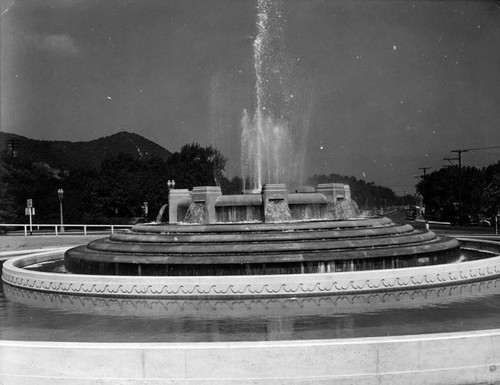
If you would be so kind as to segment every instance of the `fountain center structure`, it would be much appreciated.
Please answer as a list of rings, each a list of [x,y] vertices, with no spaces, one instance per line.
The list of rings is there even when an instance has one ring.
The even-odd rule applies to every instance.
[[[289,193],[284,184],[264,185],[260,194],[236,195],[222,195],[219,186],[196,187],[191,191],[185,189],[169,190],[169,223],[159,223],[134,226],[129,232],[113,234],[109,238],[97,240],[83,246],[68,250],[65,254],[65,267],[67,271],[76,274],[135,276],[234,276],[294,275],[381,270],[444,264],[459,261],[460,249],[458,241],[445,237],[439,237],[429,231],[418,231],[409,225],[399,225],[384,217],[359,218],[357,204],[351,199],[349,186],[341,184],[321,184],[311,193]]]

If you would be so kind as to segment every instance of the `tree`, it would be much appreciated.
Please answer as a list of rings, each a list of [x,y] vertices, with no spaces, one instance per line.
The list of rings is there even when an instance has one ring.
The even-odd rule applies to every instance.
[[[175,179],[177,188],[186,188],[191,189],[196,186],[201,186],[220,185],[227,160],[217,149],[211,146],[207,147],[202,147],[196,143],[192,143],[182,147],[180,151],[175,153],[168,159],[167,164],[173,174],[171,178]]]
[[[317,185],[321,183],[337,183],[348,184],[350,187],[352,199],[362,208],[366,209],[381,208],[396,205],[399,203],[396,194],[389,188],[376,185],[372,182],[367,183],[362,180],[358,180],[354,177],[349,177],[336,174],[330,174],[329,176],[316,174],[308,180],[308,184],[313,185]]]
[[[62,178],[56,172],[57,170],[52,169],[46,165],[38,163],[30,164],[25,164],[20,161],[10,166],[3,163],[3,167],[6,172],[2,177],[2,182],[5,186],[4,199],[1,208],[6,214],[9,219],[22,223],[26,220],[24,213],[27,199],[33,199],[34,205],[36,209],[36,219],[38,223],[56,222],[59,217],[59,207],[57,189],[61,186]]]
[[[243,180],[240,176],[235,176],[230,180],[224,177],[222,178],[220,186],[223,194],[229,195],[233,195],[242,194],[243,192]]]
[[[481,196],[481,204],[482,210],[490,216],[498,214],[500,209],[500,161],[496,164],[490,166],[485,169],[485,181],[486,187],[485,187]]]
[[[424,198],[427,214],[438,215],[447,217],[458,214],[460,208],[460,203],[462,204],[461,211],[467,213],[472,213],[484,211],[495,205],[495,194],[496,188],[495,175],[499,175],[500,166],[494,165],[484,169],[480,169],[468,166],[459,171],[458,166],[442,168],[429,174],[418,183],[417,188]],[[463,176],[459,179],[459,172]]]
[[[6,176],[10,174],[10,167],[4,164],[0,164],[0,175],[4,176],[0,180],[0,223],[11,223],[18,222],[18,214],[16,208],[16,203],[14,195],[10,192],[10,184],[7,179]]]
[[[113,221],[116,217],[129,218],[143,215],[142,207],[144,202],[148,202],[149,217],[153,218],[163,204],[168,203],[168,180],[176,180],[176,188],[186,188],[191,189],[196,186],[225,184],[226,180],[222,175],[227,159],[214,147],[204,147],[194,143],[184,146],[177,152],[167,159],[154,158],[146,160],[135,159],[131,156],[122,154],[104,160],[98,169],[86,169],[74,170],[66,174],[43,163],[33,163],[29,160],[17,159],[12,163],[8,153],[2,153],[0,189],[0,220],[4,222],[23,222],[27,219],[24,214],[26,199],[33,198],[36,209],[36,223],[57,223],[59,219],[59,199],[57,193],[58,188],[64,188],[64,218],[66,223],[100,223]]]

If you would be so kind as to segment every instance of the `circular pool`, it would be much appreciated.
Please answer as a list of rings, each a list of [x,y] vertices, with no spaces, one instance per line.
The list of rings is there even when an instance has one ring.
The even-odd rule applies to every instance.
[[[468,383],[499,381],[500,348],[500,247],[498,243],[461,240],[468,262],[385,271],[356,272],[358,282],[348,273],[314,274],[316,281],[335,280],[340,290],[324,293],[307,289],[321,286],[308,281],[310,275],[299,275],[304,289],[287,295],[272,288],[294,286],[294,275],[286,275],[289,281],[273,283],[275,276],[266,276],[267,281],[252,282],[251,277],[244,277],[245,285],[268,284],[268,295],[193,295],[185,281],[183,295],[168,295],[157,290],[155,295],[141,289],[128,296],[112,288],[113,295],[103,295],[101,284],[124,285],[120,277],[105,276],[96,277],[65,274],[62,268],[62,250],[35,252],[6,262],[3,271],[4,284],[0,299],[0,354],[0,377],[4,383],[103,383],[108,382],[154,384],[160,379],[181,384],[199,381],[206,383],[300,383],[309,382],[370,383],[374,382],[453,383],[459,378]],[[127,277],[129,285],[154,284],[155,279],[175,281],[179,277]],[[203,285],[204,277],[197,277],[193,285]],[[221,280],[220,285],[238,284],[232,276],[232,282]],[[387,283],[388,288],[372,284],[377,281]],[[75,286],[64,286],[65,279],[71,280]],[[340,281],[339,274],[344,275],[348,281]],[[71,288],[77,287],[84,290],[73,292]]]

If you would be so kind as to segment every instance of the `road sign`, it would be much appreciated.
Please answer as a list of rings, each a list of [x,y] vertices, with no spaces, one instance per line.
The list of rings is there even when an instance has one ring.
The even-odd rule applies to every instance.
[[[30,235],[33,235],[32,229],[33,215],[35,215],[35,208],[31,206],[33,205],[32,199],[28,199],[27,202],[27,207],[25,208],[25,212],[29,217],[30,231]]]

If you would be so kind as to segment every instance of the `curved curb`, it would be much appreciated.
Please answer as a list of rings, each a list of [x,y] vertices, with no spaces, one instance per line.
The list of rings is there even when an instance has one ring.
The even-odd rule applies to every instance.
[[[498,250],[492,257],[474,261],[410,268],[333,273],[250,276],[191,276],[177,277],[69,275],[39,272],[23,269],[24,266],[54,260],[60,257],[58,253],[44,252],[11,259],[4,263],[2,279],[6,283],[16,287],[54,293],[95,295],[100,296],[176,298],[265,297],[272,297],[358,293],[410,289],[463,283],[482,280],[500,276],[500,256]]]

